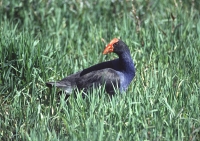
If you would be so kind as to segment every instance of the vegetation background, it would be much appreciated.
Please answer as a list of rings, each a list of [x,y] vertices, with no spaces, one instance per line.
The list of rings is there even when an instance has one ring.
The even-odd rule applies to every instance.
[[[0,0],[0,115],[0,140],[32,140],[37,141],[46,140],[90,140],[109,141],[114,140],[118,141],[137,140],[162,140],[179,141],[183,140],[196,141],[200,140],[200,64],[200,0],[170,0],[166,1],[156,0],[113,0],[109,1],[103,0]],[[134,80],[126,93],[122,95],[118,94],[112,99],[111,99],[99,89],[94,90],[86,99],[82,99],[77,91],[77,99],[72,95],[66,102],[63,95],[59,101],[55,90],[50,91],[45,85],[45,81],[58,80],[72,73],[103,61],[112,59],[116,57],[115,55],[103,56],[102,52],[106,44],[114,37],[119,37],[129,45],[137,71]]]

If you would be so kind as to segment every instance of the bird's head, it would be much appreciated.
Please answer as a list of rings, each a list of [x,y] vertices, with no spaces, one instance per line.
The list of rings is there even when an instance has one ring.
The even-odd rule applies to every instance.
[[[113,52],[119,55],[124,52],[130,51],[129,50],[127,46],[122,40],[115,38],[110,41],[110,42],[105,48],[103,52],[103,54],[107,54]]]

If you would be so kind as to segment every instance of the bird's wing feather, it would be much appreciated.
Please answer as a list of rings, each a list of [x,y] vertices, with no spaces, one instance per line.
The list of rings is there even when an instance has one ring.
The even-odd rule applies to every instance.
[[[119,64],[119,59],[115,59],[115,60],[108,61],[100,63],[96,65],[90,67],[81,71],[80,76],[82,76],[93,71],[96,71],[108,68],[111,68],[116,70],[119,69],[115,67],[119,66],[116,64]]]
[[[47,86],[51,88],[51,87],[55,86],[64,90],[67,91],[71,92],[71,91],[76,85],[76,84],[75,80],[80,77],[80,72],[82,71],[80,71],[76,73],[68,76],[61,80],[56,82],[47,82],[46,85]]]
[[[114,70],[110,68],[105,68],[107,69],[104,69],[93,71],[82,76],[76,79],[77,88],[80,89],[84,89],[86,91],[94,86],[96,87],[100,85],[104,85],[105,83],[105,88],[107,93],[112,94],[114,93],[115,89],[115,88],[120,87],[120,78],[117,72]]]

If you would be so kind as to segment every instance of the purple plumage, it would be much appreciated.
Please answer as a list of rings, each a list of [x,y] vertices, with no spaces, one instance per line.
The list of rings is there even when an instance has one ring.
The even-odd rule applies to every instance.
[[[126,91],[126,90],[135,76],[135,69],[133,61],[131,57],[130,51],[128,47],[122,40],[115,38],[106,46],[106,47],[103,52],[103,54],[107,54],[113,52],[117,54],[119,58],[117,59],[101,63],[88,68],[71,75],[70,75],[63,79],[57,82],[48,82],[45,84],[49,87],[51,87],[55,86],[62,89],[68,94],[70,94],[74,88],[79,88],[77,89],[82,90],[87,93],[88,90],[94,87],[99,87],[97,86],[105,85],[105,89],[107,93],[111,95],[115,94],[115,90],[117,89],[121,92]]]

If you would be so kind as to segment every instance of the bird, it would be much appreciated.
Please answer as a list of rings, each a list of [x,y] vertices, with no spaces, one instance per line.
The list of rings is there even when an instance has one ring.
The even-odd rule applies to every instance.
[[[90,67],[77,72],[66,77],[59,81],[55,82],[48,82],[47,81],[46,86],[50,88],[55,87],[60,88],[69,96],[76,87],[78,90],[82,90],[86,95],[90,89],[99,87],[100,86],[104,86],[105,91],[110,95],[112,95],[116,94],[116,90],[119,90],[120,93],[125,92],[133,79],[135,76],[135,68],[134,64],[129,48],[121,39],[115,38],[108,43],[103,52],[104,55],[111,53],[113,53],[117,54],[118,58],[113,60],[108,61],[97,64]]]

